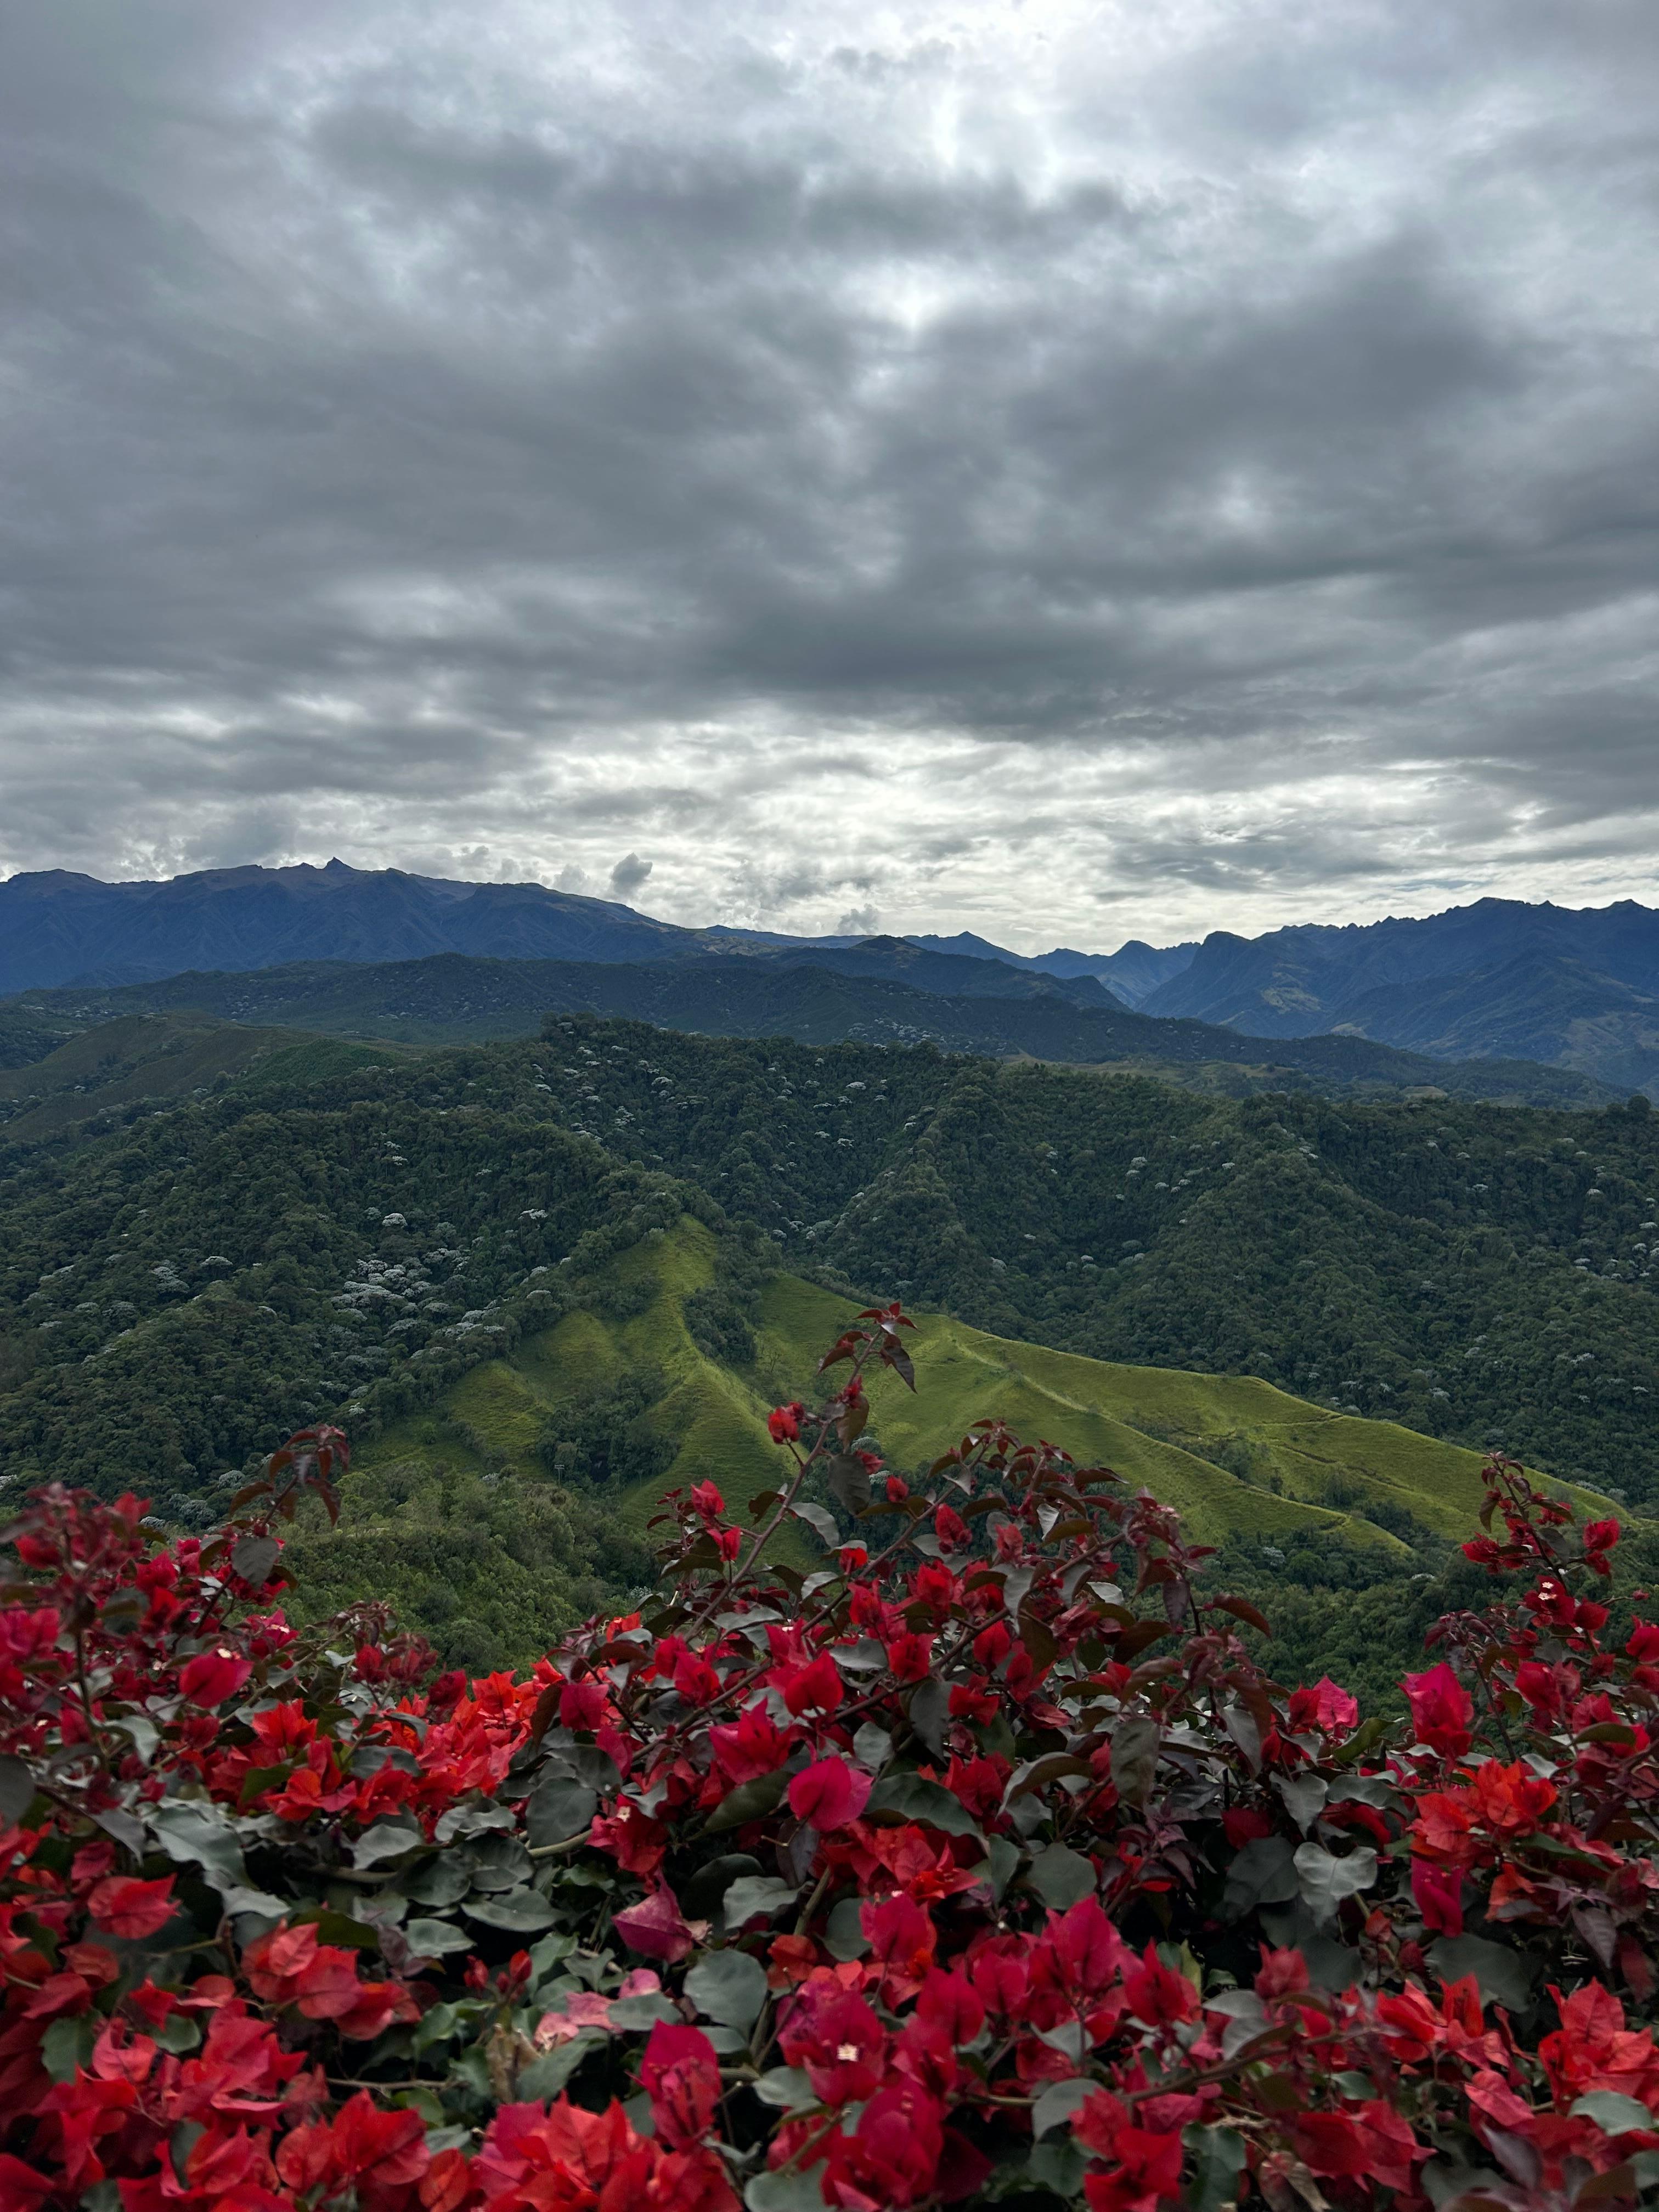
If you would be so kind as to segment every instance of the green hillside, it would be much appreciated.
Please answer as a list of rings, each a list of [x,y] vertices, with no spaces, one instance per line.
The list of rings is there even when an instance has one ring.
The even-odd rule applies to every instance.
[[[890,1463],[901,1471],[931,1462],[975,1422],[1000,1416],[1024,1436],[1045,1437],[1085,1463],[1106,1463],[1180,1510],[1205,1539],[1291,1537],[1307,1531],[1404,1563],[1411,1548],[1384,1524],[1407,1516],[1420,1530],[1456,1541],[1469,1534],[1481,1498],[1480,1455],[1383,1422],[1328,1413],[1252,1377],[1225,1377],[1101,1362],[989,1334],[942,1315],[919,1316],[917,1393],[884,1373],[870,1383],[874,1428]],[[717,1241],[708,1227],[690,1218],[623,1254],[592,1287],[591,1299],[501,1358],[472,1368],[432,1412],[389,1425],[362,1455],[362,1469],[440,1456],[453,1466],[532,1474],[557,1450],[561,1420],[613,1395],[628,1378],[649,1377],[654,1388],[641,1414],[664,1448],[661,1471],[620,1487],[614,1504],[625,1524],[641,1529],[665,1488],[712,1475],[738,1498],[777,1471],[764,1416],[780,1397],[811,1395],[817,1358],[858,1310],[836,1293],[781,1273],[760,1292],[753,1362],[734,1369],[700,1350],[687,1321],[687,1304],[716,1277]]]
[[[187,1012],[129,1014],[71,1036],[39,1060],[16,1067],[0,1067],[0,1132],[8,1146],[115,1127],[117,1116],[137,1109],[166,1107],[224,1088],[232,1078],[247,1078],[246,1090],[339,1073],[388,1058],[387,1049],[330,1037],[297,1036],[290,1027],[245,1027]]]
[[[814,1395],[817,1358],[856,1311],[836,1293],[781,1273],[755,1286],[750,1353],[737,1363],[710,1352],[700,1307],[719,1291],[726,1253],[709,1226],[689,1218],[631,1246],[575,1288],[576,1301],[552,1324],[463,1375],[430,1409],[392,1423],[361,1451],[349,1479],[343,1532],[309,1531],[299,1551],[305,1607],[314,1612],[372,1589],[440,1643],[473,1656],[520,1656],[562,1613],[538,1598],[534,1574],[495,1546],[487,1577],[476,1534],[458,1556],[442,1533],[457,1517],[532,1530],[572,1506],[562,1477],[618,1547],[641,1542],[664,1490],[710,1477],[738,1504],[775,1480],[780,1462],[764,1416],[779,1399]],[[1222,1548],[1228,1582],[1256,1595],[1285,1630],[1287,1670],[1316,1673],[1346,1645],[1347,1673],[1385,1685],[1404,1622],[1431,1614],[1481,1500],[1480,1455],[1384,1422],[1334,1414],[1258,1381],[1103,1363],[989,1334],[940,1315],[919,1316],[915,1395],[886,1373],[872,1380],[872,1432],[896,1470],[926,1466],[976,1423],[1000,1415],[1027,1437],[1043,1437],[1085,1463],[1103,1463],[1181,1510],[1194,1533]],[[813,1547],[803,1531],[791,1548],[803,1562]]]
[[[468,1314],[505,1315],[603,1218],[625,1226],[644,1202],[754,1225],[779,1266],[848,1295],[899,1296],[988,1334],[1130,1366],[1253,1376],[1333,1413],[1370,1416],[1476,1452],[1499,1441],[1533,1464],[1640,1502],[1659,1498],[1651,1407],[1659,1401],[1659,1121],[1643,1103],[1585,1115],[1480,1105],[1198,1097],[1139,1078],[951,1058],[932,1050],[704,1037],[571,1018],[534,1042],[426,1052],[298,1037],[227,1076],[194,1060],[189,1036],[130,1077],[144,1096],[34,1141],[0,1131],[0,1476],[137,1482],[179,1516],[208,1483],[306,1418],[331,1411],[361,1436],[422,1407],[489,1348]],[[64,1063],[64,1110],[82,1111],[88,1073]],[[1248,1473],[1250,1445],[1216,1446]]]

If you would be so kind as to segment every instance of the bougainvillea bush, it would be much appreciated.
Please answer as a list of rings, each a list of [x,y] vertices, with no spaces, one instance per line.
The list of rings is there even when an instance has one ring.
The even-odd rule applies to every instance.
[[[280,1613],[283,1521],[344,1461],[335,1431],[294,1438],[215,1540],[158,1542],[137,1503],[42,1491],[12,1526],[0,1637],[0,2212],[255,2212],[354,2206],[364,2212],[784,2212],[995,2203],[1038,2208],[1616,2207],[1659,2200],[1659,2051],[1654,2044],[1659,1623],[1612,1639],[1603,1589],[1617,1524],[1580,1525],[1508,1462],[1488,1468],[1487,1528],[1468,1549],[1498,1581],[1492,1608],[1443,1622],[1397,1726],[1364,1718],[1335,1683],[1279,1686],[1254,1607],[1206,1583],[1203,1553],[1153,1499],[988,1425],[909,1490],[860,1447],[870,1363],[911,1372],[899,1310],[871,1311],[826,1357],[826,1403],[776,1409],[777,1488],[734,1501],[708,1482],[668,1501],[662,1593],[639,1614],[593,1623],[526,1675],[448,1676],[373,1607],[301,1634]],[[816,1572],[772,1556],[792,1518],[823,1544]]]

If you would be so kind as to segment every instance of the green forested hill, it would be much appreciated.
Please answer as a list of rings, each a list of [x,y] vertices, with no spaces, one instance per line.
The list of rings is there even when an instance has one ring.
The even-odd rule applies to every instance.
[[[76,1033],[33,1061],[0,1070],[0,1130],[7,1151],[47,1139],[112,1130],[126,1114],[204,1097],[266,1061],[259,1078],[282,1090],[297,1075],[307,1080],[386,1059],[388,1049],[319,1036],[297,1036],[292,1028],[246,1026],[187,1012],[125,1015]]]
[[[816,1360],[857,1310],[846,1298],[787,1273],[732,1269],[729,1242],[690,1216],[655,1231],[569,1285],[571,1301],[559,1318],[466,1372],[423,1411],[391,1423],[360,1453],[346,1486],[346,1517],[339,1533],[314,1522],[296,1551],[304,1607],[324,1612],[369,1588],[383,1590],[447,1651],[477,1662],[524,1654],[560,1615],[544,1595],[536,1565],[552,1528],[596,1510],[625,1539],[641,1535],[665,1488],[712,1477],[737,1504],[772,1486],[780,1462],[764,1419],[779,1399],[813,1394]],[[1287,1672],[1340,1665],[1345,1678],[1385,1695],[1426,1625],[1468,1573],[1454,1547],[1473,1530],[1481,1497],[1480,1455],[1382,1422],[1332,1413],[1255,1381],[1097,1362],[986,1334],[945,1316],[919,1316],[915,1394],[885,1373],[872,1381],[872,1437],[896,1470],[923,1469],[975,1423],[997,1416],[1178,1506],[1195,1534],[1221,1547],[1225,1581],[1258,1598],[1277,1625]]]
[[[1646,1499],[1656,1492],[1650,1396],[1659,1385],[1649,1242],[1658,1242],[1659,1126],[1644,1109],[1568,1114],[1461,1103],[1207,1098],[1136,1078],[953,1059],[935,1051],[716,1039],[567,1018],[544,1040],[378,1060],[358,1047],[298,1045],[176,1105],[122,1107],[106,1133],[0,1149],[0,1475],[45,1473],[149,1487],[179,1506],[303,1418],[338,1412],[359,1436],[422,1407],[559,1288],[566,1255],[617,1249],[690,1210],[755,1222],[781,1267],[843,1291],[900,1295],[992,1334],[1121,1364],[1256,1376],[1332,1409],[1382,1415],[1474,1449],[1498,1438],[1534,1463]]]

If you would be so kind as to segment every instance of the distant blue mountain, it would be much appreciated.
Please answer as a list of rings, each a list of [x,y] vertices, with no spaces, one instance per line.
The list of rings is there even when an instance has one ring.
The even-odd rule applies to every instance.
[[[528,884],[481,884],[330,863],[325,866],[219,869],[158,882],[108,883],[59,870],[18,875],[0,885],[0,996],[44,987],[154,982],[186,971],[247,972],[314,961],[385,963],[444,955],[653,965],[722,955],[793,966],[805,961],[838,974],[955,998],[1058,995],[1083,1008],[1115,1002],[1152,1017],[1191,1018],[1272,1040],[1340,1032],[1447,1059],[1527,1057],[1659,1095],[1659,912],[1628,901],[1598,910],[1488,899],[1432,917],[1349,926],[1297,925],[1251,939],[1217,931],[1199,944],[1156,948],[1135,939],[1112,953],[1018,954],[975,935],[805,939],[733,928],[684,929],[617,903]]]
[[[216,870],[158,882],[107,883],[61,871],[20,874],[0,884],[0,994],[55,983],[149,981],[191,969],[244,971],[318,958],[376,963],[446,952],[608,961],[672,958],[680,941],[695,935],[648,919],[620,904],[570,896],[532,884],[471,884],[390,871],[358,872],[336,860],[325,866]]]
[[[976,938],[803,938],[723,927],[693,931],[647,917],[624,905],[528,884],[472,884],[392,871],[358,871],[335,859],[324,866],[246,867],[191,873],[165,881],[109,883],[60,870],[17,875],[0,884],[0,996],[40,987],[154,981],[187,970],[245,972],[319,959],[378,963],[453,952],[478,957],[648,963],[736,953],[789,961],[810,953],[820,964],[963,995],[992,995],[1012,989],[1002,970],[1040,976],[1080,1004],[1133,1001],[1194,948],[1168,955],[1133,945],[1111,957],[1063,952],[1028,958]]]
[[[1250,939],[1221,931],[1206,937],[1190,963],[1146,995],[1139,1011],[1157,1017],[1195,1018],[1266,1038],[1287,1039],[1340,1031],[1443,1057],[1524,1057],[1577,1069],[1659,1096],[1659,912],[1631,901],[1583,910],[1490,898],[1431,917],[1346,926],[1296,925]]]
[[[908,942],[938,952],[1000,962],[1067,979],[1091,976],[1113,997],[1127,1007],[1139,1008],[1155,988],[1182,972],[1199,950],[1195,940],[1165,948],[1155,948],[1133,939],[1112,954],[1087,954],[1064,947],[1036,956],[1022,956],[1003,949],[966,931],[951,937],[915,934]]]

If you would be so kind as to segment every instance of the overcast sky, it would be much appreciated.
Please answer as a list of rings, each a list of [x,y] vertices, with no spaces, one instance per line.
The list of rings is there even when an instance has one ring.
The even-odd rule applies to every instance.
[[[1636,0],[18,0],[0,16],[0,874],[54,865],[121,877],[295,858],[564,883],[682,921],[978,930],[1026,950],[1431,910],[1481,894],[1657,902],[1659,7]]]

